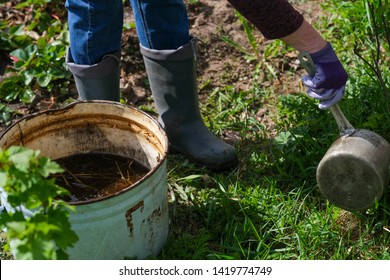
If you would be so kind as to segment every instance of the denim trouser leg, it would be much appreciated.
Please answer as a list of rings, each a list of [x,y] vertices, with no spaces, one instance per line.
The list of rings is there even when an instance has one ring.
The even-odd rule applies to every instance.
[[[70,48],[73,59],[76,64],[88,65],[92,65],[101,61],[104,55],[120,51],[121,47],[121,40],[123,21],[123,7],[122,0],[67,0],[65,5],[68,11],[68,21],[70,36]]]
[[[71,54],[75,63],[85,65],[92,65],[100,62],[104,55],[118,52],[121,48],[121,38],[123,22],[123,11],[122,0],[66,0],[66,6],[68,13],[68,20],[70,35],[70,44]],[[135,18],[138,36],[141,45],[147,48],[160,50],[169,49],[176,49],[188,43],[189,41],[189,30],[188,17],[185,5],[182,0],[130,0]]]
[[[189,41],[189,28],[188,17],[185,5],[182,0],[129,0],[134,13],[138,37],[141,45],[144,47],[151,49],[163,50],[168,49],[176,49],[188,43]]]

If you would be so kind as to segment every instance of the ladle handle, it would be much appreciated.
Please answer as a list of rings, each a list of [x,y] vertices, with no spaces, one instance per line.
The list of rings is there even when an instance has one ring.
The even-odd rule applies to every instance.
[[[352,134],[355,130],[354,128],[346,118],[337,104],[334,104],[329,108],[339,128],[340,135],[343,136],[348,136]],[[316,68],[314,63],[309,53],[305,52],[300,52],[298,56],[299,60],[301,64],[305,69],[309,75],[309,76],[313,77],[316,73]]]
[[[341,110],[337,104],[334,104],[329,108],[339,128],[340,135],[343,136],[348,136],[354,133],[355,129],[350,123],[344,115]]]

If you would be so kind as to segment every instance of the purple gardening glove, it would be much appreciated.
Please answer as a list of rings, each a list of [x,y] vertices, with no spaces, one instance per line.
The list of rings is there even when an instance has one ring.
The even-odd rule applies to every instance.
[[[345,90],[345,86],[348,76],[329,42],[328,42],[326,46],[318,52],[310,54],[311,57],[316,67],[316,71],[315,75],[311,77],[306,75],[302,77],[303,83],[309,88],[307,92],[309,96],[320,101],[319,108],[322,109],[326,109],[340,101],[344,95]]]

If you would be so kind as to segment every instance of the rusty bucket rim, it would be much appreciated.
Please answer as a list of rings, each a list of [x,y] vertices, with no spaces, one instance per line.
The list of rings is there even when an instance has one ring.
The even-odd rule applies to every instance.
[[[168,139],[166,133],[159,122],[154,118],[150,115],[144,111],[134,106],[114,101],[98,100],[78,100],[67,105],[61,108],[49,109],[29,114],[17,120],[12,124],[5,129],[0,135],[1,140],[7,133],[9,131],[22,122],[29,120],[38,116],[54,114],[59,112],[68,110],[77,106],[83,106],[87,104],[89,106],[95,104],[100,104],[111,105],[120,107],[136,111],[141,114],[148,118],[158,129],[165,143],[162,143],[163,148],[163,152],[160,161],[152,168],[140,179],[134,183],[123,189],[119,191],[109,195],[104,196],[81,201],[71,202],[66,202],[67,204],[76,206],[83,205],[87,205],[110,199],[118,196],[124,193],[134,189],[141,185],[145,181],[149,178],[166,162],[169,148],[169,144]]]

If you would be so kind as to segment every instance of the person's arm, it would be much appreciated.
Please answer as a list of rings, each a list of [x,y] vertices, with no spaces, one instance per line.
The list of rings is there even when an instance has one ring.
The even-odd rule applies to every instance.
[[[314,53],[319,51],[325,47],[327,43],[325,39],[305,20],[304,20],[299,28],[294,32],[287,36],[279,38],[287,44],[290,45],[297,50],[301,52],[305,51],[309,53]]]
[[[227,0],[232,6],[250,22],[268,39],[275,39],[287,36],[294,32],[301,26],[304,19],[301,13],[292,7],[287,0]]]
[[[253,0],[249,1],[243,0],[227,0],[268,39],[279,39],[290,45],[297,50],[308,52],[314,61],[317,71],[314,77],[310,77],[306,75],[302,78],[303,82],[308,88],[308,95],[313,98],[320,100],[319,109],[326,109],[340,101],[344,95],[346,82],[348,77],[346,72],[341,64],[330,43],[325,40],[303,17],[287,0]]]

